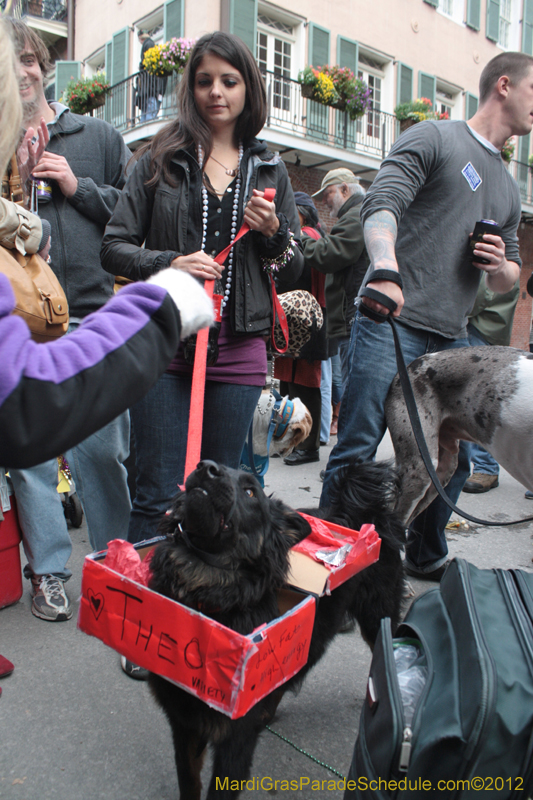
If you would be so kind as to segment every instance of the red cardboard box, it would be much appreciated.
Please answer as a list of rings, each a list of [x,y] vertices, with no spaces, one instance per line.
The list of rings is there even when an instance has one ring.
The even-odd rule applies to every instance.
[[[0,609],[17,602],[21,598],[23,591],[20,552],[19,546],[21,538],[14,497],[10,496],[11,509],[3,512],[4,519],[0,523]]]
[[[361,533],[350,531],[357,538],[358,562],[331,571],[301,553],[291,553],[291,584],[313,595],[286,588],[279,595],[280,617],[246,636],[237,633],[198,612],[161,595],[107,567],[104,562],[105,552],[86,556],[82,577],[82,592],[77,626],[85,632],[98,638],[133,662],[164,677],[203,700],[212,707],[233,718],[241,717],[256,703],[295,674],[306,664],[315,615],[316,596],[327,592],[379,557],[380,539],[372,526],[365,526],[368,530]],[[157,539],[135,546],[142,559],[161,539]],[[340,527],[327,524],[341,542]]]

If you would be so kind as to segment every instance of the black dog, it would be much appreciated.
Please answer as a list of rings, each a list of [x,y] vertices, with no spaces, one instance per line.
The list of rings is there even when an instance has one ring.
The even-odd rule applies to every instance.
[[[168,540],[159,545],[151,561],[151,588],[201,612],[244,635],[279,616],[276,591],[286,583],[289,549],[311,532],[306,520],[279,500],[268,498],[252,475],[205,461],[187,479],[185,492],[178,495],[162,526]],[[368,464],[350,467],[338,478],[334,503],[328,513],[319,516],[357,530],[365,523],[373,523],[382,539],[380,560],[319,600],[307,665],[282,687],[255,705],[246,715],[234,721],[162,678],[151,673],[150,685],[172,728],[181,800],[200,800],[202,762],[207,743],[213,746],[214,761],[208,799],[230,800],[240,793],[230,788],[218,790],[215,778],[228,779],[227,786],[248,778],[258,736],[287,688],[296,688],[325,651],[348,613],[358,621],[365,640],[373,646],[383,616],[391,617],[393,628],[398,625],[404,588],[400,549],[404,529],[391,514],[397,485],[388,465]]]

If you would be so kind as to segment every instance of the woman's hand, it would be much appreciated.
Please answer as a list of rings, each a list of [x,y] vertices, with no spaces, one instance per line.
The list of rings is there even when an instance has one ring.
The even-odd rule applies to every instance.
[[[276,208],[275,203],[265,200],[264,196],[264,192],[254,189],[252,198],[249,201],[244,212],[244,220],[252,230],[258,231],[268,238],[274,236],[277,232],[279,228],[279,220],[276,215]]]
[[[198,279],[209,280],[215,280],[221,277],[224,267],[220,265],[212,258],[203,251],[198,251],[194,253],[177,257],[171,262],[170,267],[187,272]]]

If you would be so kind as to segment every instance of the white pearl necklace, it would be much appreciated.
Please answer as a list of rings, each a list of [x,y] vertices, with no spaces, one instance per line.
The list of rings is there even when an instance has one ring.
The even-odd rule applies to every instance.
[[[239,146],[237,174],[233,203],[230,242],[234,241],[237,231],[237,224],[240,192],[241,188],[240,166],[243,154],[243,145],[240,141]],[[202,182],[202,203],[203,207],[202,216],[202,237],[201,250],[204,251],[206,243],[208,215],[208,194],[206,186]],[[221,312],[227,304],[231,290],[233,263],[233,247],[230,251],[227,264],[226,283],[224,295],[221,302]],[[202,170],[204,155],[202,145],[198,144],[198,160],[200,168]]]

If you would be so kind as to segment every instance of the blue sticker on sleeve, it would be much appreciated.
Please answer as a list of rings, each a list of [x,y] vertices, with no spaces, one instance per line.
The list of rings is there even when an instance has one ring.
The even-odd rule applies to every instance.
[[[467,181],[471,189],[475,192],[482,182],[482,180],[473,165],[469,161],[461,172]]]

